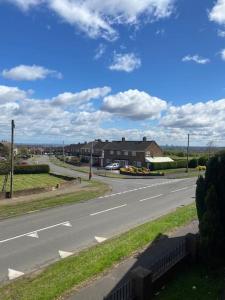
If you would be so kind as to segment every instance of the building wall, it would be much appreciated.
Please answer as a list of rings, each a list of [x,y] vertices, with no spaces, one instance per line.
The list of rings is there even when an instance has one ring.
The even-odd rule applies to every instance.
[[[128,164],[133,165],[141,166],[145,166],[145,152],[136,152],[136,154],[137,155],[133,156],[131,151],[128,151],[128,155],[124,155],[123,151],[120,151],[120,154],[117,154],[117,150],[116,152],[115,150],[113,154],[110,153],[111,150],[105,150],[104,153],[104,166],[114,161],[119,160],[128,161]]]

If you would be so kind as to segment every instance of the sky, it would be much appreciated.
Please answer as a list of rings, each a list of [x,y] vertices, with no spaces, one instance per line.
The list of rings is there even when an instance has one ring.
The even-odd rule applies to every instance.
[[[15,119],[15,139],[16,143],[36,143],[61,144],[64,140],[66,144],[99,139],[119,140],[123,137],[129,140],[139,140],[144,136],[163,145],[185,145],[187,141],[187,134],[190,133],[191,146],[204,146],[212,141],[219,146],[225,146],[225,0],[103,0],[0,0],[0,140],[10,140],[10,120]]]

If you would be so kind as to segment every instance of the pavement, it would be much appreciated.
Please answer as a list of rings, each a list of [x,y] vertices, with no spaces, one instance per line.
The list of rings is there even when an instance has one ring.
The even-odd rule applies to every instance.
[[[4,282],[39,269],[53,262],[61,259],[65,256],[98,243],[102,238],[107,239],[138,225],[154,219],[171,211],[180,206],[189,204],[194,202],[196,178],[184,179],[165,179],[161,178],[147,179],[115,179],[99,177],[98,179],[108,183],[112,188],[112,193],[92,200],[41,211],[35,211],[26,215],[5,220],[0,222],[0,282]],[[60,174],[77,176],[75,171],[61,167],[55,166],[50,163],[51,170]]]
[[[177,246],[187,233],[192,233],[194,234],[198,232],[198,221],[194,221],[188,225],[181,228],[169,236],[164,236],[157,241],[153,243],[147,247],[139,253],[125,260],[110,270],[105,274],[83,287],[76,291],[71,292],[70,296],[63,298],[66,300],[103,300],[105,296],[109,294],[114,291],[125,283],[134,269],[138,267],[142,267],[146,269],[151,269],[151,265],[160,258],[162,253],[166,251],[168,252],[170,248],[173,249]]]

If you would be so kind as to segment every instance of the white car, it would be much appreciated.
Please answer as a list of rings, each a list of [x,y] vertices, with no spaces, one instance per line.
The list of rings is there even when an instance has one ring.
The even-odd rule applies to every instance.
[[[104,168],[107,170],[116,170],[120,169],[120,164],[118,163],[113,163],[108,165]]]

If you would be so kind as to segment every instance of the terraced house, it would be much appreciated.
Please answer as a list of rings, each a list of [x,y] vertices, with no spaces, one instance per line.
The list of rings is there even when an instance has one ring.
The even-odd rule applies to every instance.
[[[82,162],[89,162],[92,152],[93,161],[93,165],[103,167],[110,163],[115,162],[119,162],[121,166],[127,165],[131,165],[139,167],[149,167],[152,162],[162,162],[173,161],[169,158],[163,156],[163,152],[159,145],[154,141],[147,141],[146,136],[140,141],[128,141],[124,138],[120,141],[115,141],[109,142],[108,140],[104,141],[99,139],[92,142],[81,144],[73,144],[65,147],[65,152],[70,155],[79,156]]]
[[[114,141],[108,144],[104,148],[104,165],[113,162],[119,162],[121,166],[126,165],[131,165],[139,167],[149,167],[152,162],[160,162],[173,161],[169,158],[163,156],[163,152],[159,145],[154,141],[148,141],[145,136],[142,141],[127,141],[123,137],[121,141]]]

